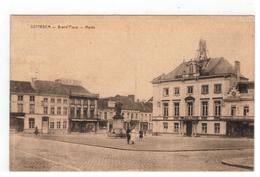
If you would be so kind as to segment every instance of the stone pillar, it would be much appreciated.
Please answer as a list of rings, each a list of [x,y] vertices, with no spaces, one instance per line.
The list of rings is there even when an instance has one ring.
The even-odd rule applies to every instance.
[[[81,105],[80,103],[81,111],[81,115],[80,113],[82,119],[83,117],[83,113],[84,109],[83,104],[83,100],[81,100]]]
[[[94,116],[97,116],[98,112],[97,107],[97,100],[94,100],[94,106],[95,104],[94,112]]]
[[[87,117],[90,118],[90,100],[87,100]]]

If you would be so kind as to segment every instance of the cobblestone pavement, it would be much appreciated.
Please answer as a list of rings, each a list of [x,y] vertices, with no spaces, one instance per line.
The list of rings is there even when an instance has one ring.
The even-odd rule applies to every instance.
[[[27,171],[37,170],[44,171],[48,170],[55,171],[60,171],[64,170],[69,171],[83,170],[94,171],[119,171],[123,170],[138,171],[213,171],[243,171],[247,169],[229,166],[220,163],[223,159],[243,157],[253,157],[253,149],[233,150],[205,151],[167,152],[154,152],[119,150],[76,144],[38,138],[24,136],[20,136],[15,134],[11,134],[10,149],[10,170]]]
[[[169,135],[159,136],[145,136],[142,142],[137,141],[134,145],[128,145],[125,139],[108,137],[104,134],[79,134],[77,135],[38,135],[38,138],[65,142],[69,142],[79,144],[93,145],[94,146],[109,147],[113,149],[121,149],[153,151],[183,151],[188,150],[186,151],[194,150],[192,151],[201,150],[209,150],[224,149],[228,150],[233,149],[233,150],[246,149],[252,149],[254,146],[254,140],[246,138],[230,138],[208,137],[186,137]],[[20,134],[23,136],[35,137],[35,135],[31,134]]]

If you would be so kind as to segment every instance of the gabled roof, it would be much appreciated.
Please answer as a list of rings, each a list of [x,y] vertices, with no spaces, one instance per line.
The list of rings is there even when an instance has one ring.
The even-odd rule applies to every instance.
[[[199,78],[205,77],[208,76],[215,76],[213,77],[219,76],[236,75],[236,72],[234,66],[231,65],[227,60],[222,57],[220,58],[210,58],[203,60],[195,60],[181,63],[179,66],[169,73],[167,74],[163,74],[158,77],[154,79],[153,79],[152,83],[167,82],[167,81],[176,80],[181,80],[183,74],[187,73],[188,68],[191,63],[195,61],[198,66],[200,66],[200,73],[198,77]],[[240,77],[244,79],[248,79],[246,77],[241,74],[240,73]]]
[[[10,83],[10,92],[21,93],[34,93],[36,92],[31,85],[31,83],[27,81],[17,81],[11,80]]]

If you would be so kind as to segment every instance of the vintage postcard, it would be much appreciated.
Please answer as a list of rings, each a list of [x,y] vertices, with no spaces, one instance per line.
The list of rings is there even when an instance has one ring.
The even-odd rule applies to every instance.
[[[17,171],[254,171],[254,166],[254,22],[254,16],[124,16],[116,15],[90,16],[12,15],[10,39],[11,46],[10,53],[10,171]]]

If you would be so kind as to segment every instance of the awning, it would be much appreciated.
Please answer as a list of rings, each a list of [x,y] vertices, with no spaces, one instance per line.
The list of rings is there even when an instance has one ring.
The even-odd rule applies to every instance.
[[[26,117],[22,116],[16,116],[17,119],[24,119]]]

